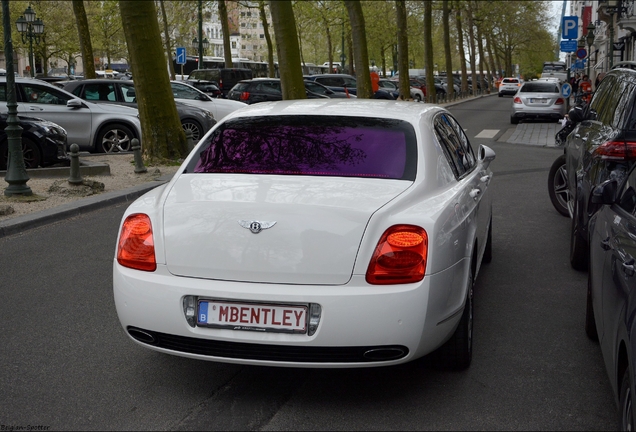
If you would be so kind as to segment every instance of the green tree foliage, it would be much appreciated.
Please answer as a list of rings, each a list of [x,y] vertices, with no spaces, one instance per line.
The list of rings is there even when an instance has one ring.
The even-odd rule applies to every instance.
[[[183,158],[186,154],[186,137],[180,123],[169,80],[156,12],[154,2],[140,0],[134,1],[127,0],[119,3],[134,78],[143,138],[142,145],[144,157],[149,160]]]
[[[397,36],[399,70],[403,72],[399,74],[399,95],[405,100],[411,99],[410,94],[410,83],[408,71],[409,67],[408,48],[407,18],[406,5],[404,0],[395,0],[396,12],[396,18],[398,31]]]

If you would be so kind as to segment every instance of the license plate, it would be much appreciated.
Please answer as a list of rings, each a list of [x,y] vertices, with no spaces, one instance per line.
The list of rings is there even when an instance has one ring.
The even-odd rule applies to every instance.
[[[293,333],[306,333],[307,313],[307,306],[297,305],[240,303],[212,300],[199,300],[198,305],[197,324],[201,326],[236,330],[270,332]]]

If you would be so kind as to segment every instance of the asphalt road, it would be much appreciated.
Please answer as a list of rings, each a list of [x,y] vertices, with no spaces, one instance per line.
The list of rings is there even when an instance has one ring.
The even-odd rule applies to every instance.
[[[0,238],[0,336],[0,429],[46,425],[52,430],[259,430],[616,430],[616,408],[598,345],[588,340],[584,333],[586,274],[572,270],[568,263],[569,221],[552,208],[547,191],[547,174],[552,161],[560,154],[558,149],[496,142],[512,127],[509,123],[510,98],[487,97],[451,107],[476,148],[481,143],[494,149],[498,157],[493,163],[493,263],[483,265],[475,287],[474,357],[471,367],[463,372],[440,372],[420,362],[389,368],[353,370],[317,370],[250,367],[198,361],[160,354],[139,347],[128,340],[118,322],[112,298],[112,262],[118,225],[125,205],[114,206],[16,235]],[[484,129],[498,130],[493,139],[472,138]]]

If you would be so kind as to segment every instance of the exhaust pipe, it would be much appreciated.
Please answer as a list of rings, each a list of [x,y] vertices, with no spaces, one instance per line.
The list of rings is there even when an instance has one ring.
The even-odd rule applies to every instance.
[[[394,347],[390,347],[388,348],[383,348],[371,349],[365,352],[362,356],[366,359],[374,361],[385,361],[398,359],[404,357],[407,353],[404,348]]]
[[[152,345],[157,344],[157,339],[152,333],[133,327],[128,328],[128,333],[131,337],[140,342]]]

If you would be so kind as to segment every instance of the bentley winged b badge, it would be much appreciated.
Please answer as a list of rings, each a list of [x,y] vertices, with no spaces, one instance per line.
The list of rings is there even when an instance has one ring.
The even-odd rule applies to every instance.
[[[238,220],[238,223],[244,228],[249,229],[252,233],[257,234],[263,230],[268,229],[275,225],[277,221],[254,221]]]

